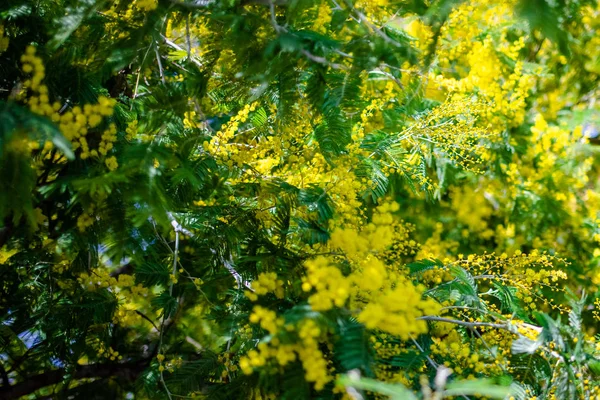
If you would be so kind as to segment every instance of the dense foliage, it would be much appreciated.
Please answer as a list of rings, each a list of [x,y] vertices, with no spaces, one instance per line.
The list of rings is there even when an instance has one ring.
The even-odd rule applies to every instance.
[[[600,64],[600,7],[592,0],[171,0],[2,0],[0,10],[0,398],[277,399],[387,398],[406,399],[477,398],[536,399],[600,399],[600,229],[600,157],[597,149]]]

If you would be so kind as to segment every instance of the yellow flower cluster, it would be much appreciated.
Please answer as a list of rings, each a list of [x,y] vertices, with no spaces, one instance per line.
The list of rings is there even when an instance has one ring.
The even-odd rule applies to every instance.
[[[302,287],[306,291],[315,291],[309,298],[309,303],[314,310],[323,311],[336,307],[343,307],[349,299],[353,309],[358,309],[358,320],[363,323],[370,329],[376,329],[393,334],[405,340],[411,336],[427,332],[427,323],[417,318],[426,315],[433,315],[439,312],[441,306],[433,300],[423,298],[424,287],[415,285],[405,276],[388,268],[379,257],[386,254],[382,251],[394,242],[395,236],[393,212],[398,211],[399,205],[393,202],[383,204],[376,209],[369,223],[359,231],[347,228],[338,228],[332,233],[328,246],[333,250],[341,250],[343,255],[351,265],[352,271],[348,276],[344,276],[335,261],[325,256],[319,256],[305,262],[307,273]]]
[[[356,123],[352,128],[352,140],[356,142],[362,139],[365,137],[365,130],[372,130],[376,129],[377,125],[373,123],[375,121],[370,121],[375,115],[377,111],[381,110],[389,99],[390,95],[394,95],[391,92],[388,96],[384,96],[373,99],[369,105],[361,112],[360,122]],[[363,92],[367,92],[367,90],[363,88]],[[353,147],[358,145],[355,143]],[[387,83],[391,86],[390,82]]]
[[[107,17],[105,20],[104,29],[109,40],[117,41],[128,38],[130,34],[130,30],[122,29],[121,22],[124,22],[131,26],[141,26],[148,12],[155,10],[158,6],[158,0],[133,0],[129,1],[113,0],[107,2],[103,13]],[[148,68],[142,72],[146,78],[149,74],[150,69]]]
[[[282,318],[277,317],[276,312],[257,305],[258,306],[254,306],[253,311],[249,318],[249,322],[256,324],[260,324],[261,327],[273,335],[283,326],[284,322]]]
[[[309,298],[309,302],[315,310],[327,310],[335,306],[340,307],[344,305],[351,294],[358,289],[374,292],[380,289],[384,284],[387,274],[386,266],[380,259],[369,253],[379,253],[383,258],[388,254],[383,251],[392,245],[395,241],[400,242],[406,239],[404,230],[399,227],[403,224],[394,221],[392,212],[398,211],[399,205],[393,202],[383,204],[376,209],[369,223],[365,225],[361,231],[348,228],[338,228],[332,233],[328,246],[334,250],[341,250],[348,259],[354,263],[355,271],[345,278],[340,269],[323,256],[319,256],[306,262],[307,274],[303,286],[304,291],[316,290],[314,294]]]
[[[332,232],[330,239],[328,243],[331,248],[341,250],[345,256],[353,260],[360,260],[365,253],[382,251],[392,245],[396,237],[396,225],[402,224],[396,224],[392,213],[399,211],[399,204],[395,202],[386,202],[376,208],[370,222],[360,232],[350,228],[339,228]]]
[[[563,259],[533,250],[529,255],[516,251],[512,257],[504,253],[499,256],[494,254],[472,255],[458,260],[450,265],[458,265],[471,273],[475,279],[483,284],[495,282],[518,288],[515,295],[523,302],[525,309],[536,310],[542,305],[563,311],[562,309],[546,296],[541,295],[540,291],[544,288],[554,291],[563,291],[562,282],[567,279],[566,273],[554,264],[567,263]]]
[[[92,216],[93,211],[93,207],[89,207],[91,208],[87,210],[89,211],[84,212],[80,215],[79,216],[77,220],[77,226],[80,232],[84,232],[87,228],[93,225],[96,219]]]
[[[195,111],[189,111],[185,113],[183,122],[185,128],[198,128],[198,124],[196,121],[198,118]]]
[[[125,274],[120,274],[117,278],[110,276],[109,271],[105,268],[96,268],[92,274],[82,273],[78,278],[79,283],[88,290],[94,290],[97,288],[102,288],[129,289],[134,294],[146,297],[149,293],[149,289],[145,288],[140,284],[136,285],[134,276]]]
[[[221,380],[230,378],[230,374],[235,372],[239,369],[237,364],[236,364],[232,358],[232,357],[231,353],[227,353],[223,355],[219,355],[217,358],[219,362],[223,364],[224,368],[222,372],[221,373]]]
[[[416,256],[416,260],[427,259],[437,259],[449,262],[455,260],[452,256],[460,244],[454,240],[446,239],[442,239],[444,231],[444,226],[441,222],[437,222],[433,227],[433,231],[424,242]],[[441,283],[444,275],[432,273],[431,277],[435,283]]]
[[[158,0],[135,0],[133,4],[138,9],[144,11],[151,11],[157,8],[158,4]]]
[[[525,45],[526,36],[519,31],[518,39],[512,41],[508,39],[510,35],[510,21],[515,21],[513,1],[495,2],[486,0],[465,3],[455,8],[442,28],[439,41],[440,45],[436,52],[442,71],[451,71],[451,74],[433,74],[429,77],[448,92],[468,94],[477,89],[479,96],[486,100],[486,120],[492,124],[496,133],[500,133],[507,126],[517,126],[523,122],[525,117],[525,102],[534,82],[532,73],[524,71],[524,66],[518,59],[519,52]],[[503,62],[502,57],[514,61],[513,68],[508,62]]]
[[[117,127],[112,123],[102,134],[98,149],[90,149],[87,140],[87,136],[91,129],[97,128],[105,117],[112,115],[116,100],[100,96],[96,105],[86,104],[82,107],[76,106],[71,110],[64,112],[59,102],[50,102],[47,86],[42,83],[45,76],[45,68],[41,58],[37,56],[35,47],[28,46],[25,53],[21,58],[23,72],[32,76],[23,83],[23,91],[20,96],[24,97],[26,90],[30,92],[27,102],[31,111],[46,117],[56,123],[63,134],[72,144],[74,150],[81,149],[80,155],[81,159],[104,156],[111,150],[116,139]],[[106,163],[111,168],[116,168],[116,157]]]
[[[475,233],[484,239],[489,239],[494,235],[494,231],[488,227],[488,220],[493,214],[493,207],[485,197],[481,190],[477,191],[469,187],[462,187],[460,188],[452,188],[450,196],[452,209],[457,211],[456,218],[459,223],[463,224],[465,228],[461,232],[462,237],[467,237]],[[470,207],[463,207],[466,203]]]
[[[260,108],[256,102],[245,106],[208,141],[203,142],[204,150],[216,157],[227,166],[240,169],[241,176],[231,181],[232,185],[239,182],[260,184],[261,189],[257,195],[259,211],[256,216],[267,229],[271,226],[273,216],[269,211],[276,201],[272,194],[262,188],[266,181],[281,180],[300,189],[319,187],[329,196],[335,205],[339,221],[358,221],[362,218],[359,209],[361,204],[360,196],[373,185],[369,178],[357,179],[354,171],[356,167],[356,154],[367,157],[366,151],[361,150],[358,142],[348,147],[348,154],[339,157],[334,166],[328,162],[320,150],[318,142],[313,138],[314,128],[309,117],[313,112],[305,101],[297,105],[299,112],[294,114],[288,124],[269,126],[276,116],[276,107],[270,103],[270,115],[266,114],[265,106]],[[306,219],[312,211],[300,207],[293,209],[292,224],[298,218]],[[256,117],[249,123],[249,113],[256,111]],[[241,124],[247,125],[249,129],[239,132]],[[315,116],[315,123],[320,123],[319,117]]]
[[[469,344],[463,341],[458,331],[452,330],[448,335],[443,338],[433,338],[433,343],[430,347],[431,353],[446,360],[444,364],[456,373],[460,375],[467,374],[467,378],[474,378],[474,374],[478,374],[483,372],[495,367],[494,362],[490,365],[482,360],[478,352],[472,350]]]
[[[95,338],[91,341],[87,343],[97,352],[97,356],[103,358],[113,361],[122,360],[123,356],[119,354],[119,352],[115,350],[111,347],[108,347],[97,338]]]
[[[27,74],[32,74],[32,77],[24,82],[24,88],[29,88],[35,93],[45,96],[41,102],[48,105],[47,94],[47,87],[41,87],[41,83],[45,76],[45,68],[41,59],[42,58],[36,56],[36,48],[33,46],[27,46],[25,53],[21,56],[22,68],[23,72]],[[35,107],[34,110],[41,111]],[[34,102],[40,101],[42,99],[39,99]],[[45,108],[42,110],[46,111]]]
[[[415,360],[410,371],[404,368],[399,369],[394,365],[394,359],[398,357],[402,357],[410,354],[410,350],[405,343],[401,343],[396,337],[385,333],[378,333],[370,336],[369,340],[376,354],[378,361],[375,365],[375,374],[378,380],[393,383],[401,383],[407,386],[411,386],[411,380],[415,378],[419,372],[425,372],[425,361],[419,362]]]
[[[135,119],[128,123],[128,125],[126,129],[126,138],[129,142],[135,139],[138,133],[138,121],[139,120]]]
[[[102,156],[106,155],[108,151],[109,151],[113,148],[113,144],[117,139],[117,132],[116,125],[110,123],[109,129],[104,132],[101,137],[101,141],[99,145],[98,151]],[[100,101],[100,105],[107,102],[112,103],[106,97],[102,97],[98,100]],[[93,115],[93,117],[99,118],[99,115]],[[110,106],[111,111],[113,106]],[[89,126],[92,126],[91,122]]]
[[[588,173],[592,165],[592,159],[588,157],[582,158],[579,154],[578,146],[574,145],[582,140],[581,127],[576,128],[572,131],[556,126],[550,126],[541,114],[536,116],[535,123],[531,129],[532,135],[531,139],[532,143],[525,156],[507,165],[502,163],[502,167],[511,188],[509,201],[513,201],[519,194],[519,188],[523,188],[540,196],[549,197],[562,204],[565,210],[575,218],[580,212],[577,205],[576,191],[583,189],[588,182]],[[553,183],[553,187],[560,188],[570,188],[570,191],[554,190],[546,184],[550,179]]]
[[[260,342],[256,350],[251,350],[244,356],[240,358],[239,364],[241,369],[244,374],[250,374],[256,369],[264,366],[271,360],[276,360],[279,366],[283,367],[299,358],[305,371],[305,379],[310,382],[313,382],[316,390],[320,391],[332,379],[329,373],[329,367],[328,362],[319,348],[320,339],[324,333],[313,320],[308,319],[300,322],[297,327],[291,326],[286,326],[286,331],[297,330],[298,340],[297,344],[281,344],[278,338],[271,339],[270,342]]]
[[[277,274],[273,272],[267,273],[262,273],[258,275],[257,279],[252,282],[252,286],[253,291],[248,290],[244,293],[250,300],[255,301],[258,299],[258,296],[262,296],[268,293],[274,293],[277,298],[282,299],[284,296],[284,292],[283,281],[277,277]]]
[[[319,339],[321,335],[321,330],[313,320],[308,319],[301,324],[298,334],[301,340],[301,344],[296,350],[306,373],[305,377],[307,381],[314,382],[315,390],[322,390],[327,383],[331,380],[328,370],[328,363],[323,354],[319,348]]]
[[[246,355],[241,357],[239,361],[240,368],[244,374],[248,375],[254,372],[255,369],[265,366],[269,360],[273,359],[277,361],[277,364],[283,367],[296,360],[295,345],[287,344],[279,344],[279,339],[273,339],[270,343],[262,342],[257,346],[257,350],[250,350]]]
[[[480,165],[490,157],[484,140],[490,138],[492,134],[489,130],[487,125],[481,126],[482,115],[488,106],[483,101],[474,101],[467,96],[459,95],[453,95],[440,105],[432,110],[423,118],[419,119],[399,135],[404,138],[402,145],[408,148],[416,150],[420,153],[411,152],[416,155],[420,154],[426,158],[430,158],[435,150],[441,151],[455,164],[465,169],[477,172],[481,171]],[[408,159],[409,163],[416,164],[420,162],[420,158]]]
[[[110,171],[114,171],[118,166],[118,164],[117,160],[115,156],[112,156],[105,159],[105,165],[107,166]]]
[[[359,0],[354,3],[354,7],[362,11],[368,19],[378,24],[382,23],[388,19],[390,15],[394,14],[395,10],[391,11],[393,7],[389,7],[391,4],[390,0]]]
[[[416,40],[416,47],[424,52],[428,49],[432,41],[433,33],[430,27],[422,22],[419,18],[413,17],[412,19],[404,28],[405,31]]]
[[[166,355],[158,353],[156,358],[159,363],[159,369],[158,367],[159,372],[162,372],[166,370],[172,373],[176,368],[180,368],[183,364],[183,360],[180,356],[174,359],[168,360],[165,364],[165,356]]]
[[[63,260],[61,261],[56,263],[52,268],[53,272],[55,272],[59,274],[63,273],[69,270],[70,266],[70,264],[68,260]]]
[[[228,121],[215,135],[210,142],[206,141],[203,144],[204,149],[212,154],[217,155],[225,159],[232,157],[227,163],[231,167],[235,161],[240,167],[243,162],[243,158],[236,157],[240,152],[239,148],[234,144],[228,144],[231,139],[233,139],[241,124],[244,124],[248,119],[250,113],[256,110],[259,103],[255,102],[251,104],[248,104]]]
[[[515,326],[519,334],[531,340],[536,341],[539,337],[541,333],[541,328],[525,323],[519,320],[510,320],[511,325]]]
[[[377,329],[397,336],[403,340],[407,340],[414,336],[428,332],[427,322],[417,319],[424,315],[436,315],[440,311],[441,305],[432,299],[423,299],[423,293],[425,289],[423,286],[416,286],[406,278],[399,278],[395,283],[395,287],[373,298],[358,315],[358,320],[370,329]]]
[[[141,284],[136,284],[134,275],[121,274],[116,277],[111,276],[108,269],[104,267],[100,267],[87,274],[87,272],[80,274],[77,280],[81,286],[87,290],[92,291],[100,289],[108,289],[118,297],[119,305],[113,317],[113,322],[126,326],[141,326],[144,322],[140,315],[136,312],[150,307],[150,290]]]
[[[307,292],[315,289],[316,293],[311,295],[308,302],[315,311],[327,311],[335,306],[343,308],[350,294],[350,282],[342,273],[339,268],[331,264],[327,258],[323,256],[319,256],[305,262],[305,266],[307,270],[307,275],[303,280],[302,289]]]
[[[332,17],[332,11],[330,5],[322,1],[317,7],[317,16],[314,21],[312,28],[315,31],[322,34],[327,32],[328,25],[331,21]]]
[[[0,25],[0,54],[4,52],[8,48],[9,42],[9,38],[5,36],[4,35],[4,27],[1,23]]]

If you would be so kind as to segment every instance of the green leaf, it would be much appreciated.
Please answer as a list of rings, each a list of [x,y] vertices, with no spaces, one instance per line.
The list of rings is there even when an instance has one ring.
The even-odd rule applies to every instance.
[[[492,380],[484,379],[478,379],[480,380],[457,381],[451,382],[446,385],[446,389],[444,391],[444,396],[468,396],[473,395],[494,398],[503,399],[511,394],[511,388],[508,386],[501,386],[494,384]]]
[[[436,268],[443,267],[443,263],[439,260],[435,259],[422,259],[424,260],[419,260],[408,264],[407,266],[409,269],[411,275],[415,274],[419,274],[426,271]]]
[[[100,6],[102,2],[98,2],[95,0],[79,0],[77,5],[74,7],[68,7],[64,16],[57,21],[58,28],[52,39],[48,44],[49,48],[55,50],[65,42],[77,28],[81,25],[84,20],[94,12],[96,8]]]
[[[351,387],[362,390],[366,390],[388,396],[393,400],[417,400],[417,398],[411,391],[401,384],[390,384],[381,382],[367,378],[354,377],[350,375],[343,375],[342,377],[338,378],[337,383],[344,386]]]
[[[159,310],[163,310],[162,314],[164,318],[168,318],[172,316],[176,311],[178,307],[178,302],[176,298],[171,295],[168,291],[163,291],[160,295],[152,300],[152,306]]]
[[[528,21],[532,29],[537,29],[545,36],[557,44],[561,52],[566,55],[570,54],[569,45],[568,34],[566,30],[562,28],[559,16],[564,13],[564,6],[561,8],[561,2],[549,2],[546,0],[521,0],[517,9],[521,16]]]
[[[66,139],[56,125],[46,118],[37,114],[33,113],[26,108],[11,102],[6,102],[0,101],[0,155],[2,154],[4,145],[9,142],[13,134],[20,130],[26,132],[31,139],[43,142],[49,140],[70,160],[74,160],[74,154],[71,147],[71,143]]]
[[[348,321],[350,322],[340,324],[339,331],[339,336],[340,340],[337,341],[335,354],[343,369],[347,371],[355,369],[359,369],[368,376],[371,376],[373,373],[371,369],[372,359],[370,352],[369,336],[364,326],[356,321]]]
[[[135,268],[135,275],[136,283],[140,283],[146,286],[162,285],[165,286],[167,285],[170,279],[170,268],[160,263],[147,262],[140,265]]]

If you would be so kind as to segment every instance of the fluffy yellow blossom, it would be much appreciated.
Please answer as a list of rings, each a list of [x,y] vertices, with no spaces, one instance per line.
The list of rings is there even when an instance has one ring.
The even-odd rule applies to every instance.
[[[283,324],[283,320],[276,315],[275,311],[269,310],[260,306],[254,306],[253,311],[249,318],[250,323],[260,324],[261,327],[270,333],[275,334]]]
[[[8,48],[9,42],[9,38],[4,36],[4,27],[1,23],[0,26],[0,54],[4,52]]]
[[[155,9],[158,5],[158,1],[156,0],[135,0],[134,5],[134,7],[138,8],[139,10],[146,11],[151,11]]]
[[[258,300],[258,296],[263,296],[270,292],[274,293],[277,298],[282,299],[284,296],[284,292],[283,281],[277,278],[276,273],[271,272],[269,273],[261,273],[252,283],[252,287],[253,291],[246,291],[245,293],[247,297],[254,301]]]
[[[111,156],[105,160],[105,163],[109,170],[113,171],[118,168],[118,164],[115,156]]]
[[[331,265],[326,257],[320,256],[312,260],[306,261],[307,275],[302,286],[303,290],[310,291],[314,288],[316,293],[310,296],[309,302],[314,310],[323,311],[330,309],[334,306],[342,307],[350,295],[350,283],[336,266]]]
[[[369,303],[365,307],[358,316],[358,320],[363,323],[370,329],[378,329],[382,331],[390,333],[399,337],[403,340],[407,340],[412,336],[417,336],[428,331],[426,322],[417,318],[426,315],[435,315],[441,310],[441,305],[432,299],[423,299],[424,287],[416,286],[406,279],[401,279],[395,282],[395,288],[387,291],[376,297]]]
[[[305,377],[307,381],[313,382],[316,390],[320,391],[332,379],[329,373],[329,363],[325,358],[322,352],[319,348],[323,332],[312,319],[302,320],[297,326],[289,328],[296,331],[299,339],[298,344],[281,344],[278,339],[273,339],[269,342],[260,342],[256,349],[250,350],[245,356],[241,357],[239,362],[240,368],[244,374],[252,374],[256,369],[264,366],[271,361],[276,361],[278,365],[285,366],[296,359],[300,360],[305,371]]]
[[[27,104],[32,112],[46,117],[56,124],[64,136],[71,142],[73,149],[80,152],[81,159],[95,158],[101,156],[105,156],[113,149],[113,145],[117,138],[117,127],[112,123],[101,135],[97,150],[89,147],[88,138],[95,134],[105,118],[112,115],[116,101],[101,95],[97,104],[86,104],[82,106],[75,106],[67,111],[66,105],[62,105],[58,102],[51,102],[48,87],[43,82],[45,75],[45,68],[41,58],[36,55],[36,48],[29,45],[21,58],[23,72],[30,76],[23,84],[23,90],[19,97],[27,97]],[[49,153],[52,148],[49,141],[50,146],[44,146],[41,152]],[[116,160],[107,162],[107,166],[116,168]]]

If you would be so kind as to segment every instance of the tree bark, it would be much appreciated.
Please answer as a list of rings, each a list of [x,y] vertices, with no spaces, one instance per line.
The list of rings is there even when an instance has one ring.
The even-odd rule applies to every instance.
[[[116,376],[128,381],[133,381],[146,368],[148,360],[135,363],[122,363],[98,364],[78,366],[73,374],[73,379],[96,378],[106,378]],[[0,387],[0,399],[4,400],[17,399],[22,396],[32,393],[42,388],[59,383],[62,381],[67,372],[65,369],[57,369],[29,377],[27,380],[17,383],[11,386],[4,386]]]

